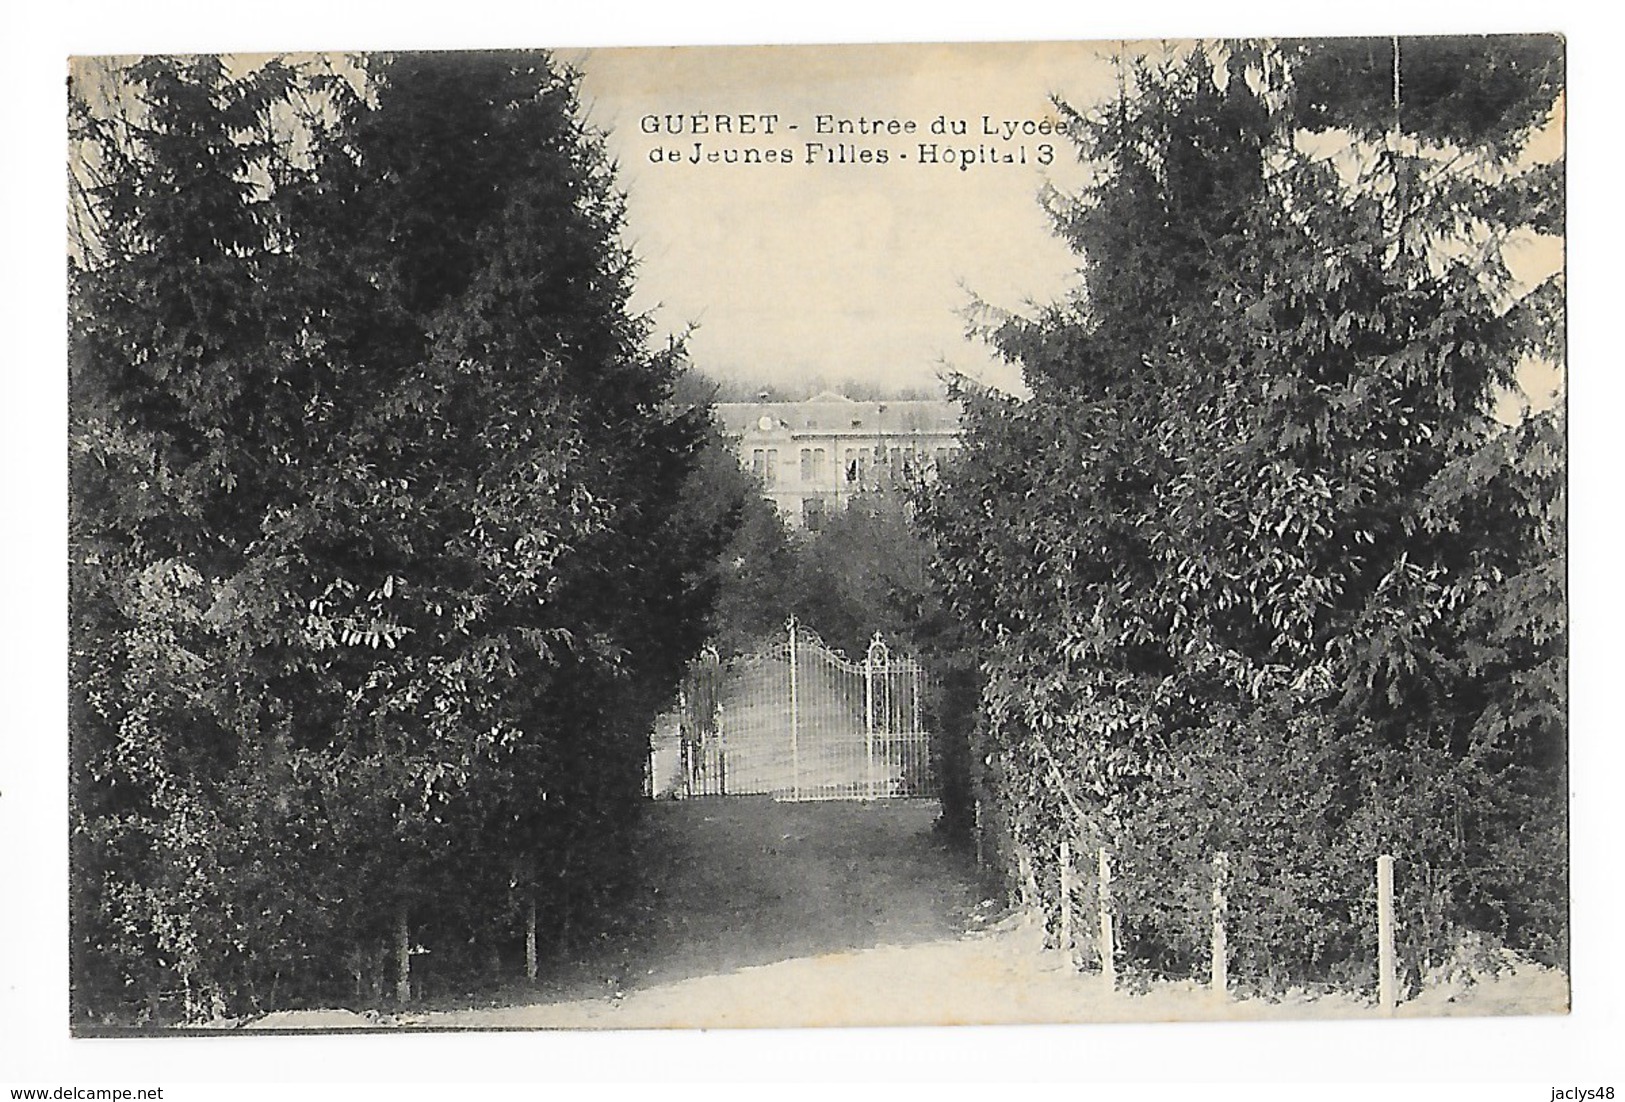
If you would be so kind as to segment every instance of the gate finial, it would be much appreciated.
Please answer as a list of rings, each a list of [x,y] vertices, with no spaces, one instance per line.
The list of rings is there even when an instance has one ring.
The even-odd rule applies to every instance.
[[[881,632],[877,630],[870,641],[868,649],[868,662],[872,665],[886,665],[889,660],[889,649],[883,639]]]

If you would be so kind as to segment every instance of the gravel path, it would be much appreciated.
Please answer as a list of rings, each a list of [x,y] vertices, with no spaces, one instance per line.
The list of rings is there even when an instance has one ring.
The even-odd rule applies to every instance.
[[[970,864],[944,847],[933,832],[934,802],[776,803],[764,798],[659,802],[651,806],[646,894],[629,904],[631,932],[606,943],[597,957],[535,989],[510,987],[469,1005],[387,1017],[340,1011],[283,1012],[251,1024],[260,1029],[338,1029],[401,1026],[435,1029],[587,1028],[592,1029],[779,1027],[1373,1017],[1376,1008],[1358,997],[1333,995],[1220,1001],[1194,983],[1159,983],[1136,993],[1106,990],[1097,975],[1064,969],[1059,953],[1044,950],[1041,928],[1016,916],[993,921],[993,904],[978,897]],[[1472,986],[1434,989],[1399,1009],[1400,1016],[1563,1013],[1569,986],[1562,972],[1526,967]]]
[[[653,826],[657,871],[650,886],[647,935],[613,967],[600,995],[424,1014],[415,1025],[470,1028],[703,1028],[1357,1017],[1374,1016],[1375,1008],[1355,997],[1329,996],[1219,1002],[1195,984],[1160,984],[1138,994],[1107,991],[1097,976],[1064,970],[1058,953],[1043,951],[1041,928],[1014,918],[983,928],[991,905],[979,900],[967,862],[944,848],[931,831],[936,805],[922,802],[784,804],[763,800],[717,800],[657,804]],[[1401,1008],[1401,1015],[1560,1013],[1567,1007],[1567,982],[1561,973],[1535,968],[1469,989],[1436,990]]]

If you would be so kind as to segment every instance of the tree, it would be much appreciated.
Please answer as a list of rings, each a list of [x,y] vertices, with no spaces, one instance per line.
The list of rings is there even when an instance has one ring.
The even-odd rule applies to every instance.
[[[632,261],[619,239],[622,204],[600,144],[577,121],[574,77],[538,54],[372,56],[345,70],[325,64],[240,66],[218,58],[150,58],[97,75],[82,65],[70,102],[79,228],[71,286],[71,370],[75,985],[80,1014],[205,1015],[354,992],[406,961],[407,946],[517,946],[516,921],[539,897],[557,925],[621,876],[652,718],[702,637],[709,595],[693,582],[723,535],[686,526],[675,503],[703,442],[703,418],[669,403],[679,355],[646,353],[644,321],[627,313]]]
[[[1489,886],[1478,863],[1510,857],[1531,835],[1545,854],[1561,848],[1562,585],[1547,557],[1560,540],[1561,433],[1543,420],[1513,432],[1489,416],[1519,361],[1552,347],[1553,287],[1516,306],[1503,252],[1514,233],[1551,227],[1553,169],[1517,159],[1561,84],[1561,52],[1547,39],[1450,45],[1388,42],[1406,68],[1387,98],[1326,92],[1369,44],[1203,44],[1125,63],[1120,97],[1072,119],[1097,182],[1053,207],[1057,228],[1079,254],[1084,289],[1031,319],[1012,319],[995,335],[1000,352],[1021,365],[1034,397],[1024,404],[971,393],[965,456],[928,504],[947,599],[985,659],[978,749],[991,808],[1018,845],[1052,861],[1060,838],[1099,838],[1123,850],[1125,930],[1132,957],[1160,970],[1194,968],[1206,950],[1198,909],[1212,852],[1236,854],[1248,927],[1232,931],[1243,974],[1261,984],[1367,976],[1365,869],[1377,851],[1400,852],[1421,921],[1409,929],[1411,961],[1423,968],[1447,952],[1453,930],[1499,905],[1498,933],[1549,958],[1561,955],[1563,908],[1540,876]],[[1511,655],[1495,608],[1511,579],[1540,602],[1538,642]],[[1423,88],[1421,110],[1393,114],[1405,87]],[[1470,90],[1494,78],[1493,118]]]
[[[685,492],[685,512],[702,524],[722,526],[728,539],[707,569],[707,583],[715,594],[708,642],[724,657],[756,650],[764,639],[778,635],[800,592],[801,548],[769,500],[762,496],[760,481],[742,468],[730,445],[715,431]]]

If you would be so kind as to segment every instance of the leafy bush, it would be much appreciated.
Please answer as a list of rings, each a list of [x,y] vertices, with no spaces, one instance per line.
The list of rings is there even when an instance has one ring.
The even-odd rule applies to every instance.
[[[632,262],[619,241],[621,202],[600,144],[578,124],[574,79],[540,54],[375,56],[346,66],[233,63],[210,57],[76,63],[70,106],[74,245],[70,290],[73,962],[77,1020],[196,1018],[380,991],[402,931],[433,960],[457,956],[450,946],[514,946],[533,902],[557,932],[619,878],[640,790],[649,722],[702,637],[709,592],[696,579],[727,532],[686,521],[678,502],[704,436],[704,414],[669,405],[677,357],[644,352],[645,323],[626,312]]]
[[[1125,870],[1117,905],[1130,962],[1184,975],[1204,962],[1211,855],[1232,854],[1236,975],[1266,988],[1307,981],[1359,984],[1371,976],[1374,857],[1388,851],[1400,860],[1407,959],[1416,974],[1448,957],[1462,927],[1489,931],[1547,961],[1566,954],[1564,743],[1563,421],[1559,412],[1505,426],[1490,415],[1523,360],[1552,353],[1561,324],[1561,277],[1529,294],[1512,284],[1502,250],[1551,221],[1550,166],[1525,167],[1516,157],[1560,84],[1561,52],[1550,40],[1480,41],[1472,72],[1495,71],[1513,104],[1495,126],[1474,116],[1475,147],[1444,146],[1467,126],[1444,95],[1400,125],[1389,112],[1350,133],[1306,130],[1305,96],[1339,47],[1229,43],[1125,62],[1121,98],[1075,118],[1081,153],[1098,177],[1079,197],[1053,199],[1056,227],[1079,254],[1082,290],[1030,319],[1012,318],[994,334],[999,350],[1022,366],[1033,395],[1023,402],[970,391],[964,456],[924,504],[946,598],[981,662],[980,723],[961,757],[1009,876],[1024,851],[1051,863],[1061,837],[1104,840]],[[1407,71],[1418,78],[1458,57],[1421,48]]]

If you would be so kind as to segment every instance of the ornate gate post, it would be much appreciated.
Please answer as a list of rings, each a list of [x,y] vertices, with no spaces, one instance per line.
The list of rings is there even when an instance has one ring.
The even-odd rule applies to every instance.
[[[866,715],[867,794],[871,800],[877,797],[875,750],[875,714],[874,685],[875,669],[878,664],[887,675],[888,651],[878,630],[870,642],[864,664]]]
[[[716,737],[718,768],[718,782],[719,794],[724,796],[728,795],[728,777],[727,746],[723,723],[723,712],[720,702],[715,708],[713,725]]]
[[[792,615],[787,622],[788,638],[790,709],[790,729],[792,764],[791,795],[793,799],[799,798],[800,793],[798,693],[797,688],[797,619]]]
[[[697,734],[694,729],[689,700],[689,691],[680,688],[678,695],[679,765],[683,798],[695,797],[695,763]],[[689,677],[694,677],[691,670]]]

